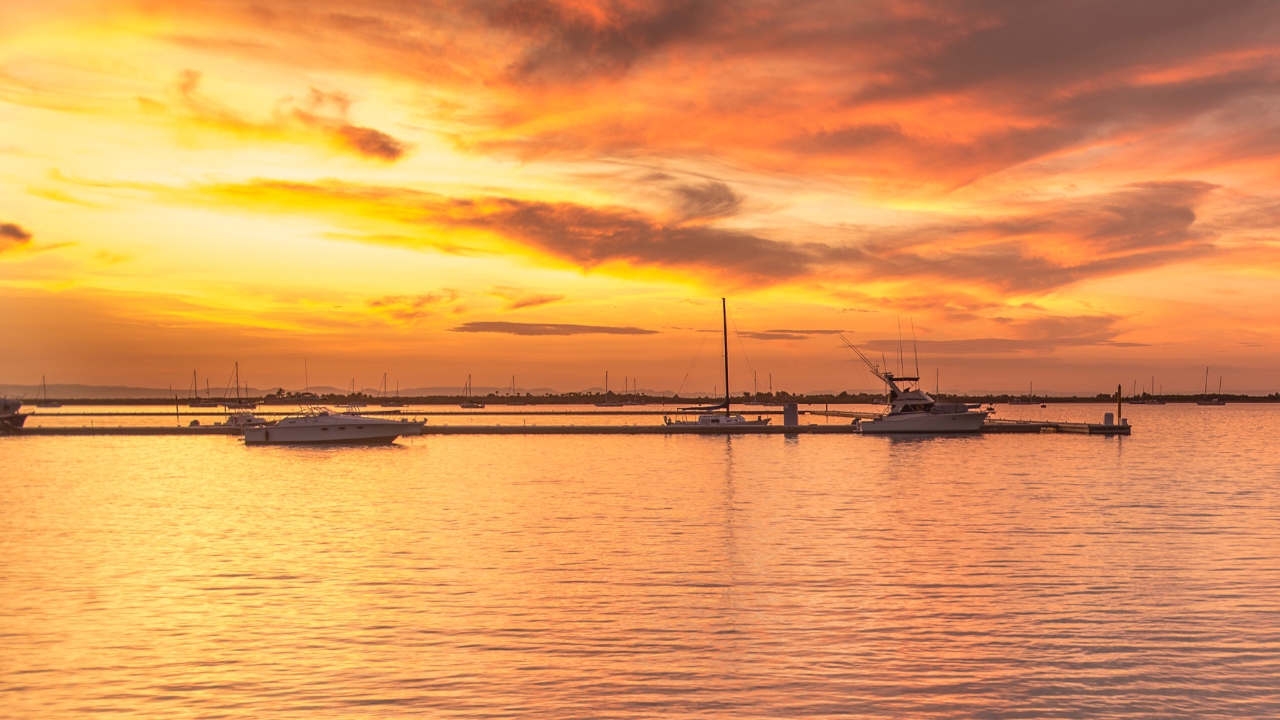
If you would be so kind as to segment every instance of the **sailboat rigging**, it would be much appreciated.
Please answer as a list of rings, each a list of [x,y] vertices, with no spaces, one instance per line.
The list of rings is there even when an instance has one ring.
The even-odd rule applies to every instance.
[[[405,407],[404,403],[400,401],[399,396],[398,380],[396,384],[395,398],[387,397],[387,375],[385,371],[380,389],[380,396],[381,400],[378,404],[382,407]]]
[[[58,408],[63,406],[59,403],[49,399],[47,388],[44,376],[42,374],[41,391],[37,398],[36,408]]]
[[[232,378],[229,380],[227,388],[224,389],[224,402],[219,403],[228,410],[247,410],[254,409],[258,406],[248,398],[248,387],[246,382],[245,387],[245,397],[241,398],[241,382],[238,365],[238,361],[234,363]],[[235,388],[235,397],[233,402],[229,396],[231,384],[234,382]]]
[[[1197,401],[1197,404],[1203,406],[1223,406],[1227,403],[1220,397],[1221,393],[1221,375],[1220,378],[1218,396],[1210,397],[1208,393],[1208,385],[1210,368],[1207,365],[1205,373],[1204,392],[1201,400]]]
[[[473,398],[472,391],[472,384],[471,375],[468,373],[466,384],[463,390],[463,399],[459,406],[464,409],[481,409],[485,408],[485,404],[477,401]]]
[[[741,415],[734,415],[731,411],[731,394],[729,384],[729,363],[727,325],[727,301],[722,297],[722,329],[725,394],[724,402],[715,406],[680,408],[680,412],[700,412],[698,418],[692,421],[673,419],[664,416],[664,423],[668,425],[733,426],[762,426],[770,423],[771,419],[758,416],[756,420],[748,420]],[[723,415],[716,413],[721,409],[725,410]]]
[[[621,402],[611,402],[609,399],[610,395],[609,386],[609,372],[605,371],[604,396],[604,402],[594,404],[598,407],[621,407],[625,404]]]

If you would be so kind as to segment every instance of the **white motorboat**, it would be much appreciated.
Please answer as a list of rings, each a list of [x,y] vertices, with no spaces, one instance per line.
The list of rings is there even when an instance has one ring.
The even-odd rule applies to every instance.
[[[390,444],[399,437],[421,435],[426,421],[410,421],[406,418],[396,420],[363,416],[352,412],[336,412],[326,408],[306,408],[300,414],[288,416],[272,424],[246,426],[244,432],[245,445],[268,444]]]
[[[264,418],[257,416],[250,412],[238,412],[229,414],[226,421],[223,425],[227,426],[247,428],[248,427],[265,426],[271,423]]]
[[[5,397],[0,397],[0,432],[7,431],[15,431],[23,426],[30,413],[22,414],[19,411],[23,403],[19,400]]]
[[[741,415],[733,415],[730,410],[731,398],[729,387],[729,373],[727,331],[727,301],[722,297],[722,336],[724,347],[724,377],[726,393],[723,403],[707,407],[678,408],[682,412],[696,412],[700,413],[695,420],[672,419],[664,416],[664,424],[673,426],[732,427],[765,426],[772,420],[758,415],[755,420],[749,420]]]
[[[882,371],[863,354],[857,347],[841,336],[846,345],[856,353],[873,373],[887,385],[889,411],[881,416],[856,421],[860,432],[867,434],[911,433],[934,434],[972,433],[980,430],[989,413],[978,404],[952,403],[938,403],[920,388],[918,377],[903,376],[899,378],[889,371]]]

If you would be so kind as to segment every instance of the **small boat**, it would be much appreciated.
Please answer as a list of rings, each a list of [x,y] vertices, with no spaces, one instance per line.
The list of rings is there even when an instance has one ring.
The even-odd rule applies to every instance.
[[[382,399],[378,404],[382,407],[391,407],[398,408],[405,407],[404,403],[400,401],[399,397],[398,380],[396,386],[395,397],[391,398],[386,395],[387,377],[385,372],[381,389],[380,390]]]
[[[349,412],[336,412],[327,408],[308,408],[296,415],[291,415],[273,423],[244,426],[244,441],[246,445],[275,444],[392,444],[398,437],[421,435],[426,421],[409,421],[406,417],[399,420],[368,417]]]
[[[759,416],[754,420],[749,420],[740,414],[734,415],[731,411],[731,396],[729,388],[729,372],[727,332],[727,304],[725,298],[722,298],[722,335],[724,347],[724,376],[726,391],[724,402],[713,406],[699,407],[679,408],[680,412],[695,412],[700,413],[695,420],[672,419],[664,416],[664,424],[670,426],[689,426],[712,427],[716,426],[739,427],[764,426],[770,423],[772,419]],[[718,412],[723,409],[723,414]]]
[[[1205,391],[1201,400],[1197,401],[1197,405],[1206,406],[1225,406],[1227,403],[1220,397],[1221,393],[1222,377],[1220,376],[1218,392],[1218,396],[1210,397],[1207,391],[1209,374],[1209,367],[1206,367],[1205,382]]]
[[[595,403],[595,407],[623,407],[625,403],[616,401],[612,402],[609,399],[609,374],[606,370],[605,377],[605,385],[604,402],[599,403]]]
[[[251,410],[256,408],[258,404],[248,399],[248,386],[247,381],[244,385],[245,397],[241,398],[241,384],[238,369],[238,362],[234,362],[233,376],[229,380],[227,389],[224,390],[224,398],[220,405],[228,410]],[[234,401],[228,397],[230,386],[234,381],[236,394]]]
[[[915,433],[940,434],[967,433],[979,432],[988,415],[988,411],[980,409],[979,404],[951,403],[938,403],[921,389],[919,378],[908,376],[898,377],[887,371],[882,371],[855,346],[841,335],[842,341],[857,354],[872,372],[887,385],[890,411],[874,419],[860,419],[855,421],[860,432],[868,434]]]
[[[190,387],[190,401],[187,407],[196,408],[211,408],[220,407],[219,403],[212,401],[210,390],[208,383],[208,378],[206,378],[206,397],[202,400],[198,394],[197,373],[194,369],[193,372],[192,383]]]
[[[0,432],[10,432],[21,428],[31,413],[22,414],[19,411],[23,403],[19,400],[4,397],[0,397]]]
[[[58,408],[62,407],[61,403],[48,399],[47,387],[45,382],[45,378],[42,374],[41,393],[37,398],[36,407],[41,408]]]
[[[1018,397],[1012,398],[1009,402],[1010,405],[1035,405],[1040,404],[1040,401],[1034,399],[1034,386],[1032,381],[1029,387],[1029,395],[1024,397]]]
[[[508,406],[524,406],[528,405],[525,399],[521,398],[517,393],[515,381],[515,377],[513,374],[511,384],[508,392],[508,396],[510,399],[507,403]]]
[[[1155,394],[1156,387],[1154,381],[1154,376],[1152,376],[1151,390],[1146,399],[1145,405],[1166,405],[1165,401]],[[1162,393],[1162,386],[1161,391]]]
[[[262,426],[270,424],[270,422],[264,418],[259,417],[250,412],[238,412],[229,414],[226,421],[222,425],[242,428]]]
[[[471,375],[469,374],[463,390],[463,399],[459,406],[464,409],[485,409],[485,404],[474,399],[472,393],[472,386]]]

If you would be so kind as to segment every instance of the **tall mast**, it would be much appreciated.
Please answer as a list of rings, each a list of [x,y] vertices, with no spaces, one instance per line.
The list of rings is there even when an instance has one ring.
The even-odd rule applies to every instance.
[[[730,403],[729,374],[729,365],[727,335],[727,306],[726,299],[722,297],[722,331],[724,355],[724,376],[726,388],[725,414],[727,418],[730,414]]]

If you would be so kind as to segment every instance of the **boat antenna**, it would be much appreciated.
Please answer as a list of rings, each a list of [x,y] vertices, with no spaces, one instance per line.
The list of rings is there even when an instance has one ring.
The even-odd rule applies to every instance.
[[[726,387],[725,415],[729,418],[730,410],[730,403],[731,399],[729,387],[729,363],[727,333],[727,303],[726,299],[722,297],[722,326],[724,361],[724,376]]]
[[[910,319],[913,342],[913,351],[915,366],[915,375],[918,379],[920,375],[919,369],[917,340],[914,325],[913,318]]]
[[[304,392],[309,392],[309,373],[307,364],[307,360],[304,356],[304,382],[306,386],[304,388]]]
[[[900,320],[900,315],[898,315],[897,319],[899,339],[898,357],[899,363],[899,375],[905,375],[903,359],[903,338]]]

